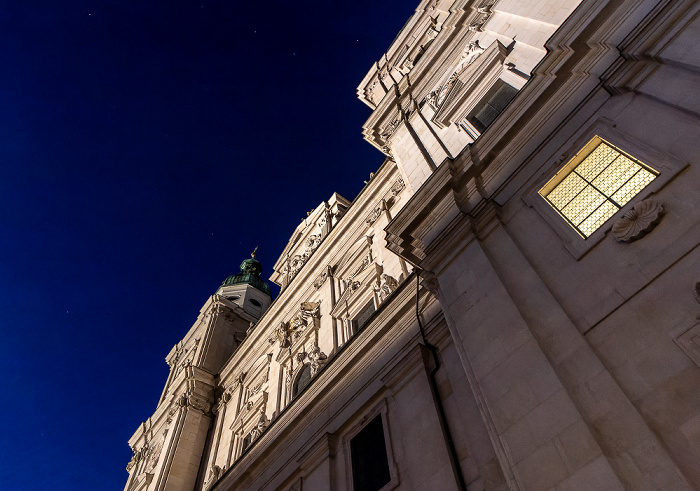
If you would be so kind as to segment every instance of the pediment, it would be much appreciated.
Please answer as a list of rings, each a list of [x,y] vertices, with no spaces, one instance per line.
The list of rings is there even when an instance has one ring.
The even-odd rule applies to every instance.
[[[307,261],[342,217],[349,206],[350,202],[335,192],[329,200],[323,202],[314,209],[307,213],[307,217],[303,219],[300,225],[296,228],[283,252],[273,267],[274,271],[270,277],[272,281],[284,289],[293,279],[303,267]]]
[[[446,127],[464,118],[469,111],[473,108],[493,84],[503,70],[503,65],[510,51],[509,47],[496,40],[465,66],[458,64],[446,82],[436,88],[431,94],[429,101],[437,110],[432,119],[440,127]],[[475,53],[473,44],[468,47],[472,47],[472,53]]]
[[[432,43],[442,29],[443,24],[449,15],[449,9],[440,9],[440,0],[424,0],[396,38],[385,54],[366,75],[357,89],[358,98],[373,109],[376,109],[386,94],[392,91],[392,86],[400,81],[410,72]]]

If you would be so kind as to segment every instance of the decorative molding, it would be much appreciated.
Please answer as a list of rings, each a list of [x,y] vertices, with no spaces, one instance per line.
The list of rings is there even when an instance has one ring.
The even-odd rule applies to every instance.
[[[446,82],[427,96],[426,101],[429,104],[436,110],[442,106],[446,99],[448,94],[460,75],[486,50],[478,44],[478,40],[467,44],[462,53],[459,62]]]
[[[663,208],[662,204],[655,200],[648,199],[635,204],[633,208],[626,213],[612,225],[612,233],[616,240],[620,242],[630,242],[641,238],[658,224],[663,215]]]

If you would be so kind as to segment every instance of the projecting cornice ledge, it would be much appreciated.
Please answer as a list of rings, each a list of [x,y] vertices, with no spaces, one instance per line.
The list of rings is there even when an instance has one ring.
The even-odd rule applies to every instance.
[[[469,152],[465,152],[455,160],[445,160],[385,228],[387,235],[387,247],[401,257],[427,271],[437,272],[473,240],[485,238],[498,222],[500,215],[498,205],[491,200],[485,198],[479,190],[480,170],[471,160]]]

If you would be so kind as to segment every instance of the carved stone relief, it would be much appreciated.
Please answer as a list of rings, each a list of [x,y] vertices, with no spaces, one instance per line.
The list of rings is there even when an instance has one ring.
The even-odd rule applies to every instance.
[[[422,279],[421,284],[426,289],[432,294],[437,297],[439,293],[439,283],[436,277],[431,277]]]
[[[147,458],[147,462],[144,470],[148,473],[152,473],[157,465],[163,445],[163,439],[157,445],[150,450]]]
[[[389,139],[394,133],[399,126],[402,121],[398,118],[388,123],[384,128],[380,134],[380,138],[385,141]]]
[[[209,489],[218,481],[224,470],[217,465],[213,464],[210,469],[208,478],[205,482],[203,487],[204,491]]]
[[[477,17],[470,23],[469,27],[469,31],[476,32],[482,32],[486,23],[490,18],[493,14],[493,7],[497,0],[483,0],[477,8]]]
[[[353,288],[352,287],[354,283],[358,283],[359,287],[359,282],[353,282],[353,279],[359,274],[366,269],[372,261],[371,254],[370,250],[363,259],[358,267],[354,271],[354,272],[347,276],[344,281],[345,285],[349,288]],[[358,289],[356,287],[352,289]]]
[[[183,345],[178,348],[175,356],[171,364],[171,369],[175,369],[173,375],[170,379],[170,382],[175,379],[184,368],[191,365],[200,339],[196,338],[190,347],[186,347]]]
[[[310,362],[311,368],[311,374],[312,376],[316,375],[321,368],[327,361],[327,355],[323,353],[320,349],[318,345],[315,344],[307,355]]]
[[[199,395],[188,389],[186,393],[181,394],[175,401],[176,406],[183,408],[191,408],[206,415],[210,414],[212,407],[211,402],[204,397]]]
[[[436,110],[442,105],[455,82],[458,78],[473,62],[485,49],[478,44],[478,39],[465,47],[462,53],[459,61],[453,72],[445,83],[440,87],[429,94],[426,100]]]
[[[405,183],[402,178],[399,178],[392,186],[390,190],[391,196],[396,197],[405,187]]]
[[[386,208],[386,204],[383,199],[378,206],[374,208],[370,214],[365,221],[367,224],[372,225],[378,220],[382,213]]]
[[[251,442],[256,440],[264,431],[268,425],[269,421],[263,410],[261,410],[259,418],[250,432]]]
[[[287,277],[285,287],[295,277],[318,247],[322,241],[322,234],[315,234],[308,237],[306,241],[306,247],[303,253],[295,255],[289,258],[287,266],[284,268],[283,272],[285,272]]]
[[[324,272],[316,278],[313,284],[314,288],[318,291],[323,285],[327,279],[328,277],[328,273]]]
[[[649,199],[638,203],[613,224],[612,233],[616,240],[623,242],[630,242],[639,239],[654,228],[659,222],[663,215],[663,207],[659,202]]]
[[[390,275],[385,274],[381,274],[376,286],[373,287],[379,298],[380,302],[382,302],[396,290],[398,286],[398,281]]]
[[[289,322],[281,322],[279,326],[275,329],[275,336],[268,340],[271,344],[278,340],[281,348],[288,348],[297,339],[301,336],[308,326],[318,327],[318,319],[320,319],[320,301],[318,302],[305,302],[301,304],[299,310]]]

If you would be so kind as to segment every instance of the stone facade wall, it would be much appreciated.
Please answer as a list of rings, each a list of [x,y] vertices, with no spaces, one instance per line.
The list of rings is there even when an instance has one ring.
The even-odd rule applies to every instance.
[[[699,263],[700,152],[697,43],[700,7],[692,2],[624,0],[466,2],[425,0],[378,65],[364,79],[357,94],[374,110],[364,129],[366,138],[391,156],[352,203],[336,195],[308,214],[275,265],[273,277],[284,290],[259,319],[218,294],[209,299],[189,334],[166,358],[173,368],[157,410],[129,440],[135,453],[126,490],[198,489],[352,490],[351,439],[372,419],[381,417],[391,478],[383,489],[431,490],[436,489],[695,489],[700,487],[700,384]],[[657,171],[657,177],[586,238],[580,234],[539,193],[596,136]],[[519,92],[488,127],[477,133],[464,118],[497,78],[516,85]],[[436,92],[464,61],[459,85],[438,104]],[[623,222],[645,229],[629,239],[617,233]],[[640,218],[639,203],[652,203],[653,219]],[[306,369],[311,382],[302,390],[294,389]]]

